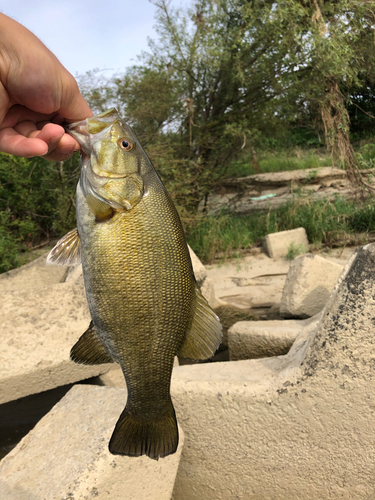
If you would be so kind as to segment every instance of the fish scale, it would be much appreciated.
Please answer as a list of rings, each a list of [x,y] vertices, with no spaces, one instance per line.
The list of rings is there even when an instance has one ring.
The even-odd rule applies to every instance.
[[[80,182],[77,187],[77,228],[61,239],[47,257],[47,264],[73,265],[82,260],[86,294],[92,319],[88,329],[71,350],[71,358],[78,363],[90,364],[114,361],[120,363],[126,380],[128,395],[126,406],[117,423],[109,445],[111,453],[135,456],[146,454],[154,460],[175,452],[178,444],[178,431],[175,413],[170,395],[170,382],[174,358],[177,353],[195,360],[208,358],[215,352],[221,340],[222,332],[220,322],[201,294],[196,283],[187,246],[178,213],[157,174],[130,127],[120,122],[115,109],[68,127],[67,131],[79,141],[83,150]]]
[[[94,216],[84,204],[84,197],[78,196],[78,233],[92,231],[92,236],[82,247],[82,260],[87,294],[93,319],[98,316],[102,325],[96,332],[103,339],[108,339],[111,346],[112,356],[116,356],[124,372],[130,396],[128,406],[138,415],[154,417],[156,408],[163,413],[160,402],[169,401],[169,381],[175,355],[178,351],[190,322],[193,304],[194,284],[189,254],[184,240],[178,236],[179,222],[178,215],[170,216],[171,205],[161,183],[156,181],[149,188],[149,194],[129,212],[116,214],[110,224],[96,224]],[[174,239],[183,247],[175,253],[172,245],[155,245],[155,241],[164,241],[167,237],[169,242]],[[157,208],[152,195],[158,189],[164,191],[164,200],[159,192]],[[113,310],[110,306],[111,301],[116,303],[116,318],[113,318]],[[106,270],[98,277],[96,269]],[[99,289],[105,288],[109,293],[98,293]],[[154,389],[156,384],[159,388],[158,393]],[[87,264],[86,255],[91,256]],[[137,376],[141,371],[142,377]]]

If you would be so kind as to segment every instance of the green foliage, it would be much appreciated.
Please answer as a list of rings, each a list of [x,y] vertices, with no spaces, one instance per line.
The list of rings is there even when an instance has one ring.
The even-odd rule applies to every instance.
[[[307,251],[307,250],[304,245],[300,244],[297,245],[292,242],[288,247],[287,257],[286,255],[287,260],[292,260],[298,256],[299,255],[305,254]]]
[[[23,263],[22,259],[19,258],[19,254],[22,248],[20,243],[20,239],[14,236],[11,230],[12,226],[12,222],[10,219],[10,214],[0,212],[0,273],[5,272],[17,267]]]
[[[0,242],[0,267],[3,271],[17,266],[20,262],[16,257],[18,253],[52,237],[60,236],[64,232],[75,226],[74,191],[79,173],[79,162],[78,157],[73,157],[66,162],[52,163],[40,158],[26,159],[0,153],[0,219],[1,223]]]
[[[356,227],[372,227],[371,208],[350,206],[341,201],[314,204],[308,199],[299,199],[275,212],[244,218],[234,218],[228,214],[194,222],[198,204],[227,177],[300,168],[315,168],[333,163],[321,151],[324,136],[332,148],[341,136],[343,149],[350,149],[348,130],[351,125],[351,138],[362,142],[357,158],[362,168],[373,168],[375,157],[375,112],[373,90],[375,79],[374,39],[375,19],[375,0],[319,0],[315,1],[289,0],[197,0],[191,8],[173,9],[165,0],[154,0],[157,10],[156,21],[157,39],[150,42],[150,51],[139,58],[138,64],[109,79],[96,70],[79,77],[80,89],[95,113],[116,106],[121,115],[133,128],[154,164],[185,221],[189,221],[189,237],[203,259],[212,260],[218,252],[228,256],[247,247],[269,232],[305,226],[311,241],[330,245],[341,232],[354,231]],[[0,155],[0,262],[5,270],[17,264],[17,254],[20,249],[31,248],[40,242],[62,234],[74,226],[74,189],[79,173],[78,157],[56,164],[35,158],[29,160]]]
[[[199,201],[223,178],[233,174],[233,164],[241,169],[253,151],[315,147],[322,146],[324,133],[321,117],[324,102],[333,108],[348,102],[364,106],[371,101],[371,92],[360,94],[363,87],[369,88],[375,79],[375,69],[372,46],[375,18],[371,6],[374,0],[362,4],[356,0],[305,2],[298,0],[267,1],[199,0],[191,8],[173,9],[165,0],[154,0],[157,10],[156,19],[157,39],[150,42],[150,52],[142,54],[137,65],[107,81],[96,72],[81,77],[80,87],[94,111],[101,111],[115,104],[125,119],[134,129],[180,208],[193,213]],[[259,161],[260,171],[288,170],[301,167],[286,159],[270,166]],[[328,82],[337,83],[341,97],[329,104]],[[338,129],[349,126],[344,110],[333,125]],[[328,110],[326,116],[326,138],[333,144],[337,139],[336,129],[327,130]],[[320,162],[310,163],[302,168],[318,167]]]
[[[308,197],[296,197],[291,201],[267,213],[256,213],[246,216],[240,216],[228,213],[215,216],[208,216],[197,220],[187,231],[187,237],[189,244],[205,263],[213,263],[215,258],[224,259],[243,254],[252,245],[260,243],[261,239],[270,233],[304,227],[310,242],[318,246],[323,245],[332,247],[349,238],[351,242],[363,242],[356,233],[369,233],[375,231],[375,206],[370,200],[362,204],[344,199],[339,197],[333,202],[326,200],[314,202]],[[296,255],[296,249],[291,249],[291,254]]]
[[[218,216],[210,216],[198,219],[193,226],[187,229],[187,239],[189,244],[204,263],[212,263],[218,255],[225,260],[225,259],[242,253],[244,249],[257,242],[266,235],[265,229],[266,215],[262,214],[254,217],[241,217],[224,213]]]
[[[257,164],[254,165],[253,158],[253,154],[249,153],[240,160],[231,162],[227,172],[228,177],[239,177],[253,175],[259,173],[275,172],[295,170],[300,170],[318,168],[325,166],[332,166],[332,159],[326,152],[310,150],[302,150],[295,148],[294,150],[284,151],[271,151],[263,152],[257,159]]]

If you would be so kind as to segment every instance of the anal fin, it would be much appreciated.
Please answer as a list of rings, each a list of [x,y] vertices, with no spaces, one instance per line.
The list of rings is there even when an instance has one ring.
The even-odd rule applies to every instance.
[[[223,334],[220,320],[209,305],[196,284],[196,302],[194,316],[190,329],[187,333],[179,352],[179,356],[193,360],[204,360],[210,358],[215,352],[221,343]]]
[[[72,348],[70,352],[70,359],[77,363],[91,365],[108,363],[112,363],[113,359],[108,354],[95,330],[95,329],[92,320],[89,327]]]
[[[47,257],[46,264],[49,265],[72,266],[77,265],[81,263],[81,242],[77,227],[67,233],[65,236],[60,239],[54,247],[49,253]]]

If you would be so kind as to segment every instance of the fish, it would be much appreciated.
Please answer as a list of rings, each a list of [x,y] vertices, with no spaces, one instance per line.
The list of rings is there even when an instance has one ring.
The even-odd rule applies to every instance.
[[[91,324],[71,350],[70,359],[77,363],[91,365],[112,362],[120,363],[128,391],[126,406],[118,420],[109,443],[110,453],[136,457],[144,455],[156,460],[174,453],[178,446],[178,428],[175,411],[170,394],[170,382],[175,355],[194,360],[206,360],[214,354],[222,340],[222,328],[219,319],[203,296],[196,282],[184,233],[178,213],[155,169],[130,126],[121,122],[117,110],[112,108],[106,112],[66,126],[66,131],[78,141],[81,147],[81,171],[76,194],[76,209],[77,227],[60,239],[47,257],[47,264],[73,266],[82,263],[86,295],[91,317]]]

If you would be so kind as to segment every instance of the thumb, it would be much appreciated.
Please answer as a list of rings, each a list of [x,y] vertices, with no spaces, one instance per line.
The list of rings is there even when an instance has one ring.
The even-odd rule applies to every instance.
[[[7,114],[9,109],[11,106],[9,96],[6,89],[5,88],[1,82],[0,83],[0,129],[3,122]]]
[[[83,120],[94,115],[93,113],[80,92],[77,82],[71,74],[67,72],[67,76],[66,81],[63,82],[63,86],[61,100],[61,106],[58,113],[64,117],[65,121],[72,122]]]

